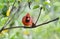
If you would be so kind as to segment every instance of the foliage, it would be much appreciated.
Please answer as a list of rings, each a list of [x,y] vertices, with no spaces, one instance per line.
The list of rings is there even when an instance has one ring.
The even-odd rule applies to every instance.
[[[12,22],[11,22],[10,24],[7,25],[7,27],[12,27],[10,25],[13,22],[15,22],[13,23],[14,27],[15,25],[19,25],[19,26],[24,24],[22,24],[22,17],[25,16],[27,12],[28,13],[29,12],[31,14],[32,17],[35,17],[35,19],[33,18],[33,20],[37,19],[39,13],[39,9],[40,7],[39,7],[41,5],[43,6],[43,9],[41,10],[41,15],[40,17],[37,24],[39,24],[50,20],[56,18],[56,17],[59,17],[60,18],[60,4],[59,4],[60,3],[60,0],[55,0],[55,1],[54,0],[50,0],[50,3],[48,1],[45,1],[45,0],[31,0],[32,2],[31,5],[30,5],[31,9],[29,9],[27,4],[28,0],[20,0],[21,1],[21,4],[22,5],[19,12],[16,12],[16,15],[15,16],[13,15],[15,11],[17,10],[15,9],[12,11],[12,14],[10,18],[12,18]],[[58,21],[52,22],[51,23],[42,26],[40,26],[36,28],[33,28],[31,29],[29,28],[29,29],[25,29],[25,28],[15,28],[15,29],[3,30],[3,32],[2,33],[0,33],[0,39],[60,39],[60,19]],[[8,17],[6,17],[5,16],[4,17],[2,16],[3,14],[0,13],[1,14],[0,16],[0,29],[3,27],[6,21],[8,20]],[[2,12],[2,10],[4,6],[8,0],[0,0],[0,12]],[[10,3],[9,3],[10,6],[12,6],[12,3],[14,3],[14,0],[9,0]],[[17,8],[18,7],[18,3],[16,2],[16,4],[14,5]],[[26,4],[26,6],[24,6],[24,2]],[[5,11],[8,12],[5,10],[5,11],[3,11],[3,13],[5,13]],[[29,35],[27,35],[28,33]],[[7,32],[4,32],[7,31]],[[25,9],[23,10],[23,9]],[[26,3],[25,2],[26,2]],[[21,9],[22,8],[22,9]],[[10,12],[10,11],[9,12]],[[13,18],[12,17],[13,17]],[[3,33],[3,34],[2,34]]]

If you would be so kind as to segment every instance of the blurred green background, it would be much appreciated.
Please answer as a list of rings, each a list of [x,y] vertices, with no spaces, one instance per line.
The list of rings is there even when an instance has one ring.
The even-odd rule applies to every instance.
[[[13,26],[14,25],[15,26],[19,25],[20,26],[21,25],[22,26],[23,24],[22,24],[22,17],[25,16],[27,13],[30,13],[31,17],[33,17],[33,21],[35,22],[37,18],[39,13],[39,6],[42,6],[44,8],[41,10],[41,15],[38,21],[37,25],[42,23],[54,19],[54,18],[59,17],[60,18],[60,4],[59,3],[60,3],[60,0],[29,0],[31,2],[30,9],[28,5],[28,0],[19,0],[19,1],[21,1],[21,3],[20,6],[22,7],[20,8],[19,12],[17,12],[17,14],[14,17],[13,14],[10,16],[10,18],[13,17],[12,22],[6,26],[9,27],[9,26]],[[32,28],[31,30],[29,27],[27,30],[26,28],[16,28],[16,29],[9,29],[9,30],[2,31],[2,33],[0,33],[0,39],[60,39],[60,19],[58,21],[55,21],[55,22],[51,22],[52,23],[46,24],[47,25],[40,26],[36,28]],[[4,13],[8,11],[6,10],[5,9],[9,8],[10,6],[12,6],[13,3],[14,3],[15,0],[0,0],[0,30],[6,22],[8,18],[8,16],[6,16],[6,14],[3,15],[2,13]],[[19,5],[18,4],[17,1],[14,6],[17,8],[18,8]],[[14,9],[12,13],[14,13],[16,9]],[[4,8],[5,5],[8,6],[7,8],[6,7]],[[5,11],[2,11],[3,7]],[[8,1],[10,2],[8,3]],[[24,5],[26,5],[25,7]],[[18,1],[18,0],[17,0]],[[5,16],[4,16],[5,15]]]

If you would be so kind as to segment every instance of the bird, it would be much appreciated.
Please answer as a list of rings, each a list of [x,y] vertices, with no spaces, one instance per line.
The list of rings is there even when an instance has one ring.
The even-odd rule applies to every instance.
[[[22,19],[22,23],[23,23],[25,27],[32,27],[33,22],[32,18],[28,12]]]

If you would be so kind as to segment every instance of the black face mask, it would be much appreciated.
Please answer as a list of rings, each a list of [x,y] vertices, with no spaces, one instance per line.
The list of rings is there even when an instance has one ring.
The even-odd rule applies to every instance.
[[[26,17],[26,23],[30,22],[30,17]]]

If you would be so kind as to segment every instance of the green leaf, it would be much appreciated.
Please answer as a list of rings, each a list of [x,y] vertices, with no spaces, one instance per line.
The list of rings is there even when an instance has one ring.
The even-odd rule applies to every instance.
[[[9,18],[6,17],[4,18],[2,18],[1,21],[0,26],[3,26],[7,20]]]
[[[39,2],[41,0],[35,0],[35,2]]]
[[[42,3],[45,4],[45,5],[50,3],[47,2]]]
[[[39,8],[39,5],[36,5],[32,8],[35,9]]]

